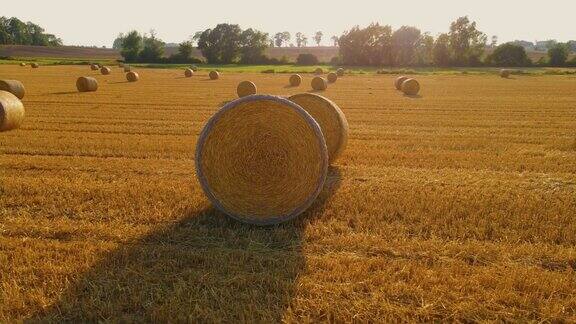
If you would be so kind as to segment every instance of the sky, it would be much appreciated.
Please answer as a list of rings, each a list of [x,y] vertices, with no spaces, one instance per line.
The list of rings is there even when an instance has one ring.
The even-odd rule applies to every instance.
[[[356,25],[365,26],[372,22],[376,22],[397,28],[403,25],[416,26],[424,32],[429,32],[434,36],[449,29],[450,22],[461,16],[467,16],[478,23],[478,28],[490,37],[496,34],[500,43],[519,39],[531,41],[553,39],[564,41],[576,38],[575,22],[576,0],[554,0],[539,3],[523,0],[483,0],[479,1],[455,0],[411,0],[407,1],[363,0],[344,1],[336,0],[287,0],[281,1],[245,0],[189,1],[179,0],[145,1],[123,0],[73,1],[69,0],[30,0],[26,1],[2,1],[0,15],[35,22],[63,40],[65,45],[110,46],[118,33],[135,29],[143,33],[154,29],[159,37],[166,42],[178,43],[187,39],[197,31],[203,30],[224,22],[238,24],[243,28],[255,28],[271,34],[282,31],[288,31],[293,35],[297,32],[302,32],[308,36],[310,45],[314,32],[321,30],[324,35],[323,45],[329,44],[331,36],[338,35]]]

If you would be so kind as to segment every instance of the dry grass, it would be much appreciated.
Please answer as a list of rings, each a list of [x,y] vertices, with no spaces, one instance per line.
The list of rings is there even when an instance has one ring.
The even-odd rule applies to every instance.
[[[394,90],[392,76],[346,76],[323,93],[341,106],[350,124],[348,147],[329,174],[328,184],[315,205],[295,222],[272,228],[247,227],[225,217],[211,208],[194,177],[193,148],[202,126],[224,101],[232,99],[237,83],[248,77],[260,85],[259,92],[286,95],[298,93],[302,89],[286,87],[285,76],[229,74],[216,85],[204,77],[185,79],[178,70],[140,70],[141,82],[128,84],[119,72],[106,77],[93,73],[101,84],[98,93],[76,93],[74,83],[87,67],[44,67],[32,73],[16,66],[0,66],[2,77],[20,80],[26,85],[26,120],[21,129],[0,133],[0,322],[34,319],[61,321],[261,321],[372,321],[397,320],[416,321],[451,320],[576,321],[576,135],[576,106],[575,79],[566,76],[516,77],[508,80],[487,76],[418,76],[425,92],[421,98],[409,98]]]

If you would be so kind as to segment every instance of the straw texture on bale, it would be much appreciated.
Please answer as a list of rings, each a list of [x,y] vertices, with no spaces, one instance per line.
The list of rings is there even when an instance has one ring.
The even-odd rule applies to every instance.
[[[500,76],[503,78],[509,78],[511,74],[511,71],[510,70],[502,69],[500,72]]]
[[[185,77],[189,77],[188,78],[193,76],[194,75],[194,71],[192,69],[188,68],[186,69],[185,69],[184,73]]]
[[[23,99],[25,94],[25,90],[24,86],[20,81],[16,80],[0,80],[0,90],[6,91],[11,93],[14,95],[19,99]]]
[[[311,85],[314,90],[321,91],[326,90],[328,85],[327,85],[327,80],[321,77],[314,77],[311,82]]]
[[[238,99],[229,103],[215,113],[202,130],[197,143],[195,161],[197,176],[204,191],[215,207],[230,216],[244,222],[260,225],[276,224],[292,219],[306,210],[313,202],[321,191],[327,175],[328,159],[326,144],[318,123],[300,106],[284,98],[266,95],[255,95]]]
[[[331,164],[339,157],[346,147],[348,136],[348,122],[342,110],[332,101],[320,95],[308,93],[302,93],[289,97],[289,100],[299,105],[305,110],[316,120],[320,127],[327,145],[329,161]]]
[[[323,69],[321,68],[317,68],[314,73],[317,75],[320,75],[324,73]]]
[[[100,70],[101,74],[104,75],[109,75],[111,73],[111,69],[109,67],[103,66]]]
[[[399,90],[403,89],[402,88],[402,83],[408,79],[410,79],[409,78],[405,76],[401,76],[396,79],[394,84],[396,89]]]
[[[39,66],[39,64],[37,63],[31,63],[31,67],[34,68],[38,68]]]
[[[346,71],[342,68],[338,68],[336,72],[337,76],[341,77],[344,76],[345,72]]]
[[[98,64],[91,64],[91,70],[95,71],[99,70],[99,68]]]
[[[333,83],[337,82],[338,76],[336,73],[332,72],[328,74],[327,77],[328,82]]]
[[[16,96],[9,92],[0,90],[0,131],[6,131],[17,128],[20,126],[24,119],[25,114],[24,107],[22,103]]]
[[[139,80],[139,74],[136,72],[133,71],[126,73],[126,79],[130,82],[135,82]]]
[[[211,80],[215,80],[219,79],[220,75],[219,72],[215,71],[211,71],[209,74],[209,76]]]
[[[243,97],[256,94],[257,90],[256,86],[253,82],[249,81],[243,81],[239,83],[237,87],[237,91],[238,97],[242,98]]]
[[[402,92],[407,95],[416,95],[418,94],[420,90],[420,86],[418,81],[414,79],[407,79],[406,81],[402,82]]]
[[[289,81],[290,85],[294,87],[296,87],[300,85],[302,81],[302,77],[298,74],[294,74],[290,76]]]
[[[126,73],[131,71],[131,67],[129,65],[125,65],[124,68],[124,72]]]
[[[26,63],[22,62],[21,61],[20,66],[22,66],[23,67],[27,65]]]
[[[97,91],[98,87],[98,83],[96,79],[91,77],[79,77],[76,82],[76,86],[79,92],[88,92]]]

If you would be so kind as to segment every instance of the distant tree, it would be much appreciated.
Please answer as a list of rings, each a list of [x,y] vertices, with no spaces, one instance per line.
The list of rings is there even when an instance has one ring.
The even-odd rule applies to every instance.
[[[566,43],[566,44],[571,52],[576,52],[576,40],[571,40]]]
[[[189,38],[193,45],[197,45],[200,38],[203,32],[204,31],[198,31],[189,37]]]
[[[444,33],[439,35],[434,43],[433,56],[433,63],[438,66],[445,66],[449,65],[451,60],[450,43],[450,36]]]
[[[557,43],[548,50],[549,65],[554,66],[563,66],[565,65],[569,55],[569,49],[567,45],[563,43]]]
[[[138,59],[143,47],[143,37],[138,32],[133,30],[127,33],[122,44],[121,54],[124,58],[125,61],[129,62],[133,62]]]
[[[415,64],[422,66],[427,66],[433,64],[434,58],[433,60],[434,50],[434,38],[427,33],[421,34],[421,36],[416,46],[415,60]]]
[[[250,64],[265,63],[266,59],[264,52],[268,47],[268,34],[257,30],[251,29],[244,30],[241,34],[240,39],[241,48],[240,49],[241,62],[245,64]]]
[[[143,48],[139,56],[139,60],[146,62],[155,62],[159,61],[162,57],[164,53],[165,44],[163,41],[156,37],[156,34],[154,30],[150,30],[150,36],[145,36],[143,39]]]
[[[308,40],[307,36],[303,35],[301,40],[302,44],[303,47],[307,47],[308,41]]]
[[[0,17],[0,45],[7,44],[24,45],[47,46],[61,46],[63,41],[52,34],[47,34],[43,28],[38,25],[31,22],[26,23],[14,17],[10,18],[4,17]]]
[[[320,31],[318,31],[315,33],[314,40],[316,42],[317,46],[320,46],[321,40],[322,42],[323,33]]]
[[[274,42],[276,47],[282,47],[283,41],[284,43],[283,33],[279,33],[281,32],[274,34]]]
[[[333,41],[333,46],[336,47],[338,46],[339,38],[339,37],[334,35],[334,36],[331,37],[332,43]]]
[[[450,46],[453,57],[453,64],[462,66],[469,65],[476,65],[480,64],[486,44],[487,39],[486,35],[478,30],[475,22],[471,22],[467,16],[461,17],[451,24],[449,35],[450,39]]]
[[[494,35],[491,37],[491,41],[490,46],[491,48],[495,48],[497,46],[498,40],[498,36]]]
[[[288,44],[290,42],[291,38],[291,34],[289,32],[285,31],[286,32],[282,32],[282,38],[284,43]]]
[[[192,55],[194,47],[192,41],[185,41],[181,43],[180,43],[178,47],[178,55],[184,60],[186,60],[192,57]]]
[[[382,26],[376,23],[374,23],[365,28],[361,28],[357,26],[346,32],[339,38],[339,52],[344,64],[351,65],[375,65],[390,64],[391,60],[391,44],[392,30],[390,26]]]
[[[302,40],[304,36],[303,33],[299,32],[298,31],[295,35],[296,45],[298,47],[302,47]]]
[[[112,48],[117,50],[121,50],[122,48],[122,46],[125,36],[123,33],[120,33],[116,38],[113,43],[113,44]]]
[[[302,53],[304,54],[299,54],[296,60],[296,64],[301,65],[315,65],[319,63],[319,61],[317,57],[315,55],[307,53]]]
[[[421,31],[414,27],[407,26],[403,26],[392,34],[392,50],[393,64],[400,66],[407,66],[413,64],[415,60],[416,51],[418,46],[421,39]]]
[[[527,56],[526,51],[522,46],[512,43],[506,43],[501,45],[500,45],[487,57],[486,62],[487,64],[496,66],[511,67],[529,66],[532,63]]]
[[[241,38],[242,30],[238,25],[230,24],[219,24],[213,29],[208,29],[203,32],[199,38],[198,43],[198,47],[202,52],[203,56],[207,59],[209,63],[216,64],[226,64],[233,63],[238,57],[240,53],[241,43]]]

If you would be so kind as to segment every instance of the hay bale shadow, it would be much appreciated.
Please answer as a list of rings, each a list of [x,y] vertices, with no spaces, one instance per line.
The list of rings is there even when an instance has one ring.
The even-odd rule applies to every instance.
[[[421,99],[424,97],[421,95],[410,95],[404,94],[404,97],[412,99]]]
[[[105,256],[90,270],[79,277],[61,297],[57,303],[29,318],[30,322],[215,322],[280,322],[283,315],[290,306],[299,275],[305,267],[305,259],[302,252],[304,231],[311,218],[321,215],[327,202],[340,185],[340,171],[336,168],[331,168],[323,191],[310,209],[294,221],[275,226],[261,227],[243,224],[228,217],[211,207],[198,210],[185,210],[176,222],[155,231],[134,242],[122,243],[119,248]]]
[[[107,82],[107,84],[119,84],[130,83],[130,82],[126,80],[127,81],[121,81]]]
[[[66,91],[64,92],[60,92],[48,93],[51,95],[60,95],[75,94],[79,94],[82,92],[76,91]]]

